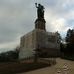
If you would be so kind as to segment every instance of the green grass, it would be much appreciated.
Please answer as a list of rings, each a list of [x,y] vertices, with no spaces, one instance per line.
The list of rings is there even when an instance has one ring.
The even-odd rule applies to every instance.
[[[68,60],[74,61],[74,56],[66,55],[65,55],[61,58]]]

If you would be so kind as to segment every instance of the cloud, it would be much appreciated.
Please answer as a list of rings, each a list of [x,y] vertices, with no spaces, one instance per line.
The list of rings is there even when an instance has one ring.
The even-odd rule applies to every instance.
[[[53,11],[49,11],[47,10],[45,17],[46,15],[47,24],[46,22],[47,26],[47,30],[50,31],[65,31],[64,28],[65,28],[66,20],[63,18],[55,14],[54,13]]]
[[[0,53],[2,52],[11,51],[9,50],[13,50],[17,47],[15,46],[19,46],[19,44],[20,40],[18,39],[15,40],[10,42],[5,42],[7,43],[0,44]]]
[[[51,1],[49,0],[48,4],[50,1],[50,3],[48,6],[47,4],[45,17],[47,21],[46,25],[47,23],[47,30],[50,31],[59,31],[61,34],[62,35],[66,36],[63,34],[66,34],[66,32],[69,28],[73,28],[74,26],[73,22],[74,23],[73,19],[74,21],[74,0],[70,1],[71,0],[64,0],[66,1],[62,0],[53,0]]]
[[[14,47],[16,46],[20,43],[19,39],[20,41],[20,37],[34,29],[34,22],[36,18],[36,11],[35,4],[33,3],[37,2],[42,4],[43,6],[44,4],[45,10],[45,15],[46,25],[47,31],[51,31],[53,32],[58,30],[61,34],[62,36],[65,32],[66,34],[67,29],[70,28],[74,27],[74,0],[0,0],[0,47],[1,49],[5,48],[3,49],[8,48],[6,49],[10,48],[8,49],[12,48],[16,48]]]
[[[2,3],[0,6],[0,46],[1,50],[2,48],[6,49],[5,48],[7,49],[9,47],[10,48],[11,47],[12,49],[12,45],[14,49],[15,46],[13,46],[14,43],[17,47],[17,42],[20,38],[21,36],[30,31],[31,31],[33,26],[30,24],[33,23],[32,16],[34,14],[29,14],[29,12],[30,12],[32,8],[29,6],[31,6],[30,3],[28,8],[27,6],[28,2],[27,5],[25,2],[27,2],[27,0],[26,1],[25,0],[23,4],[23,1],[18,0],[20,1],[14,0],[5,0],[7,1],[4,0],[0,1],[0,3]],[[16,42],[16,40],[19,36],[19,38]]]

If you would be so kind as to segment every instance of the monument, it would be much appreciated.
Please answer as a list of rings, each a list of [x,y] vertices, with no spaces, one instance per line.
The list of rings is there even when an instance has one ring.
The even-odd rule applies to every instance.
[[[46,22],[44,18],[44,6],[43,6],[40,4],[39,3],[37,7],[37,3],[35,3],[37,10],[37,18],[35,22],[35,28],[38,29],[45,30],[45,24]]]
[[[31,57],[34,56],[34,50],[38,50],[39,52],[39,56],[42,57],[48,57],[53,56],[51,57],[58,56],[59,56],[60,52],[60,47],[59,36],[57,32],[47,32],[46,29],[46,22],[44,18],[44,6],[40,4],[35,3],[35,5],[37,9],[37,18],[35,22],[35,29],[25,35],[21,37],[20,42],[20,48],[19,55],[19,59],[23,59],[27,57]]]

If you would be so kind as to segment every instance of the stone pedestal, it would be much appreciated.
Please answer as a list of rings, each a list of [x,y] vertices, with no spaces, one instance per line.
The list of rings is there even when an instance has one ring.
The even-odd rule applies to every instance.
[[[35,24],[35,29],[46,30],[45,23],[46,23],[45,19],[41,18],[37,18],[39,19],[36,19]]]

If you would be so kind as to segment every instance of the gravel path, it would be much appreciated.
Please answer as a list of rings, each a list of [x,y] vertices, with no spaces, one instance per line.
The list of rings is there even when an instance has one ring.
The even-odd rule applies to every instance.
[[[56,58],[57,64],[53,66],[40,69],[28,72],[24,73],[20,73],[22,74],[67,74],[68,71],[68,74],[74,74],[74,61],[62,60],[64,59],[57,58],[57,60]],[[65,72],[66,72],[67,73],[65,73]]]

